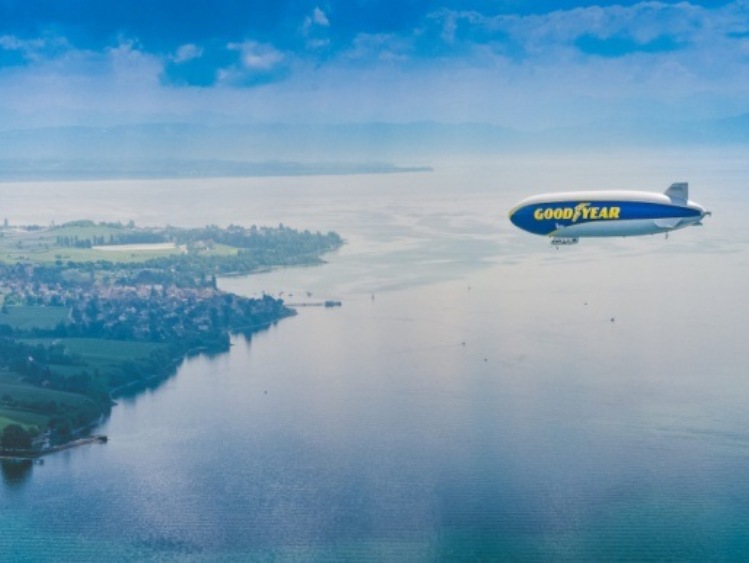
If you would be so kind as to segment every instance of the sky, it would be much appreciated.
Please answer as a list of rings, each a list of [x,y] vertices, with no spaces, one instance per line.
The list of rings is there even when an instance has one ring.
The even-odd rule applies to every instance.
[[[169,122],[192,123],[276,123],[321,124],[392,122],[486,123],[528,131],[592,123],[702,120],[749,114],[749,0],[643,1],[403,0],[0,0],[0,128]]]

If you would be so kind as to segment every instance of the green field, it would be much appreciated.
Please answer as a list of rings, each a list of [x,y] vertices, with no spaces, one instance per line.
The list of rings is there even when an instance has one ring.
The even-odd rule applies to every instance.
[[[49,389],[20,383],[14,384],[0,383],[0,428],[0,434],[8,424],[16,423],[22,425],[28,430],[35,426],[40,429],[46,428],[51,417],[26,407],[19,408],[7,405],[9,401],[26,404],[37,404],[41,410],[42,406],[53,402],[71,411],[81,410],[85,407],[98,410],[100,408],[90,399],[82,395]]]
[[[78,248],[70,246],[58,246],[57,237],[66,237],[83,241],[93,241],[96,237],[109,240],[110,235],[118,236],[123,234],[124,229],[105,225],[64,225],[36,230],[3,230],[0,236],[0,262],[9,263],[28,262],[49,264],[54,263],[107,261],[114,263],[140,263],[150,259],[184,254],[184,249],[178,247],[170,248],[161,248],[158,244],[150,248],[148,244],[138,245],[135,249],[126,244],[119,250],[116,245],[108,246],[108,250],[93,248]],[[236,254],[237,248],[216,243],[210,250],[202,250],[201,255],[226,256]]]
[[[11,371],[5,368],[0,368],[0,384],[18,384],[20,380],[20,376],[18,374]]]
[[[78,354],[87,366],[98,367],[109,365],[118,365],[125,361],[135,361],[139,359],[148,358],[154,351],[167,349],[167,345],[159,343],[91,338],[27,338],[18,340],[30,345],[39,345],[48,346],[54,343],[63,346],[69,355]]]
[[[108,241],[110,235],[116,236],[123,233],[123,229],[104,225],[66,225],[58,227],[52,227],[36,230],[5,230],[0,237],[0,262],[10,263],[23,262],[49,263],[62,262],[94,262],[100,260],[119,263],[140,262],[153,258],[175,255],[183,252],[178,248],[167,249],[159,248],[149,249],[147,244],[138,249],[133,249],[106,251],[89,248],[64,247],[57,244],[57,237],[67,237],[83,241],[101,237]]]
[[[73,407],[78,407],[85,403],[94,403],[91,399],[83,395],[50,389],[21,383],[15,384],[6,384],[4,383],[0,385],[0,399],[5,395],[11,396],[20,401],[28,402],[40,400],[43,401],[55,401],[61,404],[69,405]]]
[[[66,307],[42,306],[10,306],[5,308],[5,312],[0,312],[0,324],[10,325],[14,330],[28,330],[33,328],[48,329],[54,328],[62,322],[66,322],[68,317],[68,311]]]
[[[149,365],[148,360],[155,351],[161,350],[168,355],[168,346],[164,344],[145,342],[112,340],[88,338],[36,338],[34,339],[20,339],[20,341],[33,346],[39,344],[46,346],[53,344],[62,345],[67,355],[77,357],[76,365],[49,365],[51,371],[55,374],[66,378],[75,376],[84,371],[95,377],[103,386],[122,385],[132,381],[131,376],[127,376],[124,370],[127,365]],[[147,366],[145,374],[149,376],[154,375]]]
[[[0,406],[0,434],[4,431],[5,427],[11,424],[19,424],[27,430],[31,432],[34,428],[39,429],[43,429],[48,425],[50,417],[40,414],[26,411],[11,409],[6,409]]]
[[[63,345],[70,354],[79,354],[88,364],[105,364],[120,363],[124,361],[132,361],[150,356],[152,352],[161,349],[165,349],[167,345],[156,343],[131,341],[109,340],[86,338],[65,338],[56,340]]]
[[[212,255],[217,256],[233,256],[238,253],[239,249],[235,247],[222,244],[214,244],[210,251],[204,251],[200,254],[206,256]]]
[[[11,248],[0,245],[0,262],[10,263],[25,262],[43,263],[50,264],[58,262],[87,262],[106,261],[114,263],[139,263],[150,259],[176,255],[182,253],[178,248],[153,250],[145,249],[122,251],[103,251],[94,249],[74,248],[64,248],[53,246],[30,248],[26,247],[18,248]]]
[[[75,365],[49,365],[52,376],[73,377],[85,372],[97,379],[104,388],[112,383],[110,377],[115,377],[119,384],[130,383],[127,377],[126,366],[139,364],[148,370],[148,359],[155,350],[168,351],[167,345],[158,343],[81,338],[28,338],[18,340],[31,346],[63,345],[68,355],[79,357]],[[29,430],[47,428],[55,412],[70,416],[80,413],[88,413],[85,420],[93,420],[103,409],[92,399],[82,394],[60,391],[25,383],[19,374],[5,369],[0,371],[0,434],[8,424],[17,423]],[[140,371],[151,376],[151,371]]]

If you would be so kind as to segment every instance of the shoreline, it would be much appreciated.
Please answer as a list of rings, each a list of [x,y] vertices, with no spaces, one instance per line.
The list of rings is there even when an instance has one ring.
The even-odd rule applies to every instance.
[[[178,357],[173,358],[163,373],[155,373],[146,379],[134,381],[114,388],[109,391],[110,402],[110,408],[117,406],[116,399],[120,396],[122,391],[145,386],[149,384],[162,382],[175,375],[183,361],[192,356],[201,354],[220,353],[228,352],[228,349],[213,348],[209,346],[200,346],[187,350]],[[108,436],[101,434],[92,434],[92,435],[76,438],[50,447],[37,450],[19,451],[12,454],[0,452],[0,460],[32,460],[73,448],[94,443],[108,443]],[[295,310],[289,308],[287,313],[273,320],[257,324],[234,328],[230,333],[239,334],[253,333],[267,328],[284,318],[292,317],[298,314]],[[93,429],[101,424],[105,415],[102,415],[98,421],[84,426],[73,432],[73,434],[78,433],[86,429]]]
[[[0,429],[17,423],[35,440],[22,457],[45,455],[80,444],[81,428],[91,433],[116,403],[116,398],[137,393],[171,378],[187,358],[201,354],[216,355],[230,350],[232,336],[250,336],[298,313],[273,296],[243,297],[218,288],[217,276],[241,276],[272,271],[280,267],[315,266],[325,262],[319,256],[344,244],[336,233],[302,232],[286,227],[208,227],[187,229],[173,227],[137,228],[132,221],[128,225],[81,220],[47,228],[29,226],[0,245],[6,254],[1,257],[3,305],[3,360],[0,371],[17,374],[1,380],[0,412],[9,413]],[[192,248],[188,253],[133,262],[87,254],[91,250],[115,253],[175,249]],[[234,249],[235,253],[208,252],[215,244]],[[17,415],[21,410],[44,418]],[[107,240],[119,241],[111,245],[101,244]],[[140,243],[145,239],[165,242]],[[50,439],[59,445],[49,448]]]
[[[0,460],[17,461],[37,459],[51,454],[81,446],[96,443],[108,443],[108,436],[98,434],[80,438],[54,446],[36,451],[34,450],[23,450],[12,453],[0,453]]]

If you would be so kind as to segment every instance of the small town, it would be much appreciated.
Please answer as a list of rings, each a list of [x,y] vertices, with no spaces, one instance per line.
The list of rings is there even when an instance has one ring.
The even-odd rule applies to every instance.
[[[224,292],[215,287],[215,277],[212,284],[201,287],[181,287],[176,285],[150,284],[145,283],[129,285],[98,280],[87,284],[51,283],[34,281],[34,266],[25,266],[25,275],[0,282],[0,290],[5,296],[0,322],[12,306],[46,307],[59,312],[61,319],[51,331],[57,336],[80,336],[142,341],[164,342],[194,334],[208,334],[228,327],[234,330],[251,329],[266,324],[272,319],[292,314],[291,310],[284,307],[282,302],[267,296],[257,299],[245,298]]]

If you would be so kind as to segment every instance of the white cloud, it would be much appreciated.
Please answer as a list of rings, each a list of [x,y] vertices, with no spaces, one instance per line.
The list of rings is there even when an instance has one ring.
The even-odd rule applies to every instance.
[[[121,40],[120,44],[100,52],[70,48],[57,56],[34,60],[30,65],[0,68],[0,107],[17,116],[17,122],[4,121],[3,126],[27,127],[70,124],[89,124],[97,121],[116,122],[126,115],[142,115],[162,112],[176,105],[173,101],[167,102],[168,92],[160,90],[158,77],[162,69],[162,62],[159,58],[140,51],[133,41]]]
[[[312,33],[315,27],[321,27],[326,28],[330,26],[330,22],[324,11],[318,7],[315,7],[310,15],[305,18],[302,28],[303,33],[306,34]]]
[[[432,24],[437,25],[442,39],[447,43],[453,43],[458,39],[457,30],[462,29],[461,39],[466,45],[477,44],[511,45],[524,49],[525,53],[539,56],[546,53],[556,56],[560,50],[573,48],[576,39],[584,35],[592,35],[603,39],[614,37],[628,37],[639,43],[645,43],[666,35],[678,40],[691,41],[707,38],[710,32],[720,32],[725,25],[721,11],[709,10],[684,2],[677,4],[667,4],[659,2],[642,2],[631,6],[617,5],[606,7],[595,6],[528,16],[510,15],[489,16],[473,11],[440,10],[430,15],[428,19]]]
[[[23,42],[15,36],[4,35],[0,37],[0,48],[8,50],[21,50],[23,47]]]
[[[328,37],[328,30],[330,26],[330,22],[324,11],[318,7],[315,7],[311,15],[307,16],[304,20],[301,30],[302,36],[306,38],[306,46],[309,51],[320,51],[330,46],[330,41]]]
[[[371,34],[363,33],[356,36],[353,41],[350,49],[342,53],[342,60],[353,62],[384,63],[390,64],[398,62],[406,62],[410,59],[413,52],[413,43],[405,38],[392,34]]]
[[[229,50],[239,51],[241,54],[241,65],[244,69],[252,71],[269,71],[283,62],[285,58],[284,54],[268,44],[263,44],[253,41],[246,41],[242,43],[231,43],[227,46]]]
[[[312,22],[319,26],[328,27],[330,23],[325,13],[319,7],[315,7],[313,11],[312,18]]]
[[[719,9],[707,9],[687,3],[643,2],[633,6],[592,7],[532,16],[488,16],[475,12],[441,10],[420,23],[411,33],[357,34],[348,46],[330,48],[328,15],[318,7],[306,17],[307,35],[296,29],[308,51],[298,54],[253,40],[220,45],[230,51],[235,64],[220,58],[225,68],[215,69],[219,88],[164,88],[158,81],[165,64],[186,62],[201,57],[200,65],[214,60],[197,44],[185,43],[167,57],[146,53],[136,40],[123,39],[115,46],[100,53],[72,48],[64,39],[51,37],[23,40],[10,35],[0,36],[0,49],[22,53],[27,64],[0,68],[0,107],[32,112],[32,107],[135,114],[219,112],[258,120],[403,121],[426,120],[489,122],[523,128],[537,128],[600,120],[670,116],[687,120],[749,111],[749,2],[743,0]],[[632,52],[616,57],[598,56],[577,48],[576,39],[585,35],[605,39],[623,37],[641,45],[663,36],[672,37],[677,48],[660,52]]]
[[[65,38],[50,35],[31,39],[22,39],[16,36],[10,35],[0,36],[0,49],[8,51],[14,51],[20,53],[28,62],[37,62],[47,59],[61,56],[72,48]]]
[[[187,44],[180,46],[175,54],[172,58],[173,61],[178,64],[199,58],[203,55],[203,49],[195,44]]]

